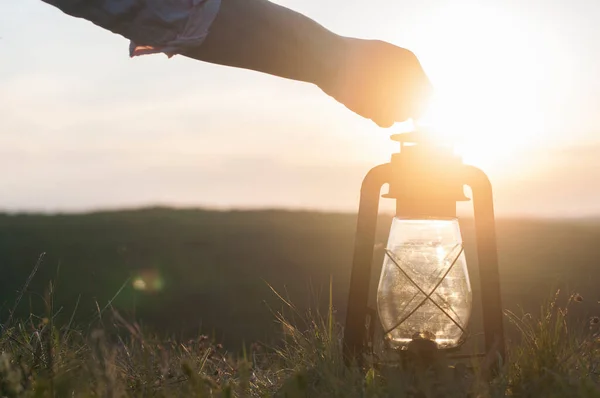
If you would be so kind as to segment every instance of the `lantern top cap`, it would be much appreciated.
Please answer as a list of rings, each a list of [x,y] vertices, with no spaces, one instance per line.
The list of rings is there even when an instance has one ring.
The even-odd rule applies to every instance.
[[[410,145],[427,144],[435,144],[435,136],[432,130],[423,126],[418,126],[413,131],[395,134],[390,137],[392,141],[400,142],[403,146],[406,144]]]
[[[405,133],[395,134],[390,137],[392,141],[400,142],[402,144],[419,144],[428,141],[424,134],[419,132],[409,132]]]
[[[428,150],[433,150],[442,153],[454,153],[454,145],[452,141],[448,141],[447,137],[439,134],[436,130],[429,128],[424,128],[421,126],[415,130],[391,135],[390,138],[393,141],[399,142],[401,150],[408,147],[416,147],[425,148]]]

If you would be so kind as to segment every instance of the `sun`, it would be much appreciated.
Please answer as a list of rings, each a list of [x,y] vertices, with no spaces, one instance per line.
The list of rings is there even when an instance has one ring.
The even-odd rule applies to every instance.
[[[411,37],[415,38],[412,45],[435,89],[435,93],[428,110],[418,122],[430,126],[443,139],[454,143],[457,151],[463,156],[465,162],[485,169],[505,172],[510,169],[514,159],[533,147],[543,144],[548,127],[545,122],[548,91],[544,78],[551,68],[561,66],[547,64],[551,47],[547,48],[538,43],[544,43],[544,28],[524,16],[519,18],[513,9],[471,4],[467,5],[449,5],[434,12],[412,30]]]

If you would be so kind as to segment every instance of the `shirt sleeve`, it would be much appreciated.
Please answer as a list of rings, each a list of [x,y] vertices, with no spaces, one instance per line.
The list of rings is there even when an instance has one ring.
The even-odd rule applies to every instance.
[[[211,25],[218,13],[221,0],[41,0],[58,8],[65,13],[74,17],[83,18],[101,27],[130,40],[129,52],[131,57],[145,54],[164,53],[170,57],[188,49],[200,46],[208,34]]]

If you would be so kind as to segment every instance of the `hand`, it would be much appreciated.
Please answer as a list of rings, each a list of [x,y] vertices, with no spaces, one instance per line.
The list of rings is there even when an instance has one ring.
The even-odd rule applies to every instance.
[[[432,94],[432,86],[415,55],[410,51],[382,41],[342,38],[344,48],[336,68],[327,78],[318,85],[325,92],[354,112],[373,121],[381,127],[391,127],[394,123],[406,121],[411,118],[416,119],[422,114]]]

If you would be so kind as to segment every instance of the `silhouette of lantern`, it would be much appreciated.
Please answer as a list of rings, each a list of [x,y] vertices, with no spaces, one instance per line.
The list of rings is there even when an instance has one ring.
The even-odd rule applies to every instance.
[[[393,155],[390,163],[375,167],[366,175],[362,186],[344,338],[345,358],[356,358],[364,349],[367,342],[367,329],[373,330],[374,311],[369,311],[368,305],[380,191],[384,184],[389,184],[389,193],[383,197],[396,200],[396,215],[393,220],[387,245],[377,293],[377,311],[386,346],[403,351],[417,344],[440,350],[456,349],[464,343],[471,313],[472,296],[465,254],[456,212],[456,202],[470,200],[463,194],[465,184],[472,189],[475,228],[480,276],[484,331],[486,352],[494,352],[504,359],[505,351],[492,191],[490,181],[482,171],[472,166],[467,166],[450,148],[435,144],[425,133],[414,132],[392,136],[392,140],[400,142],[400,152]]]

